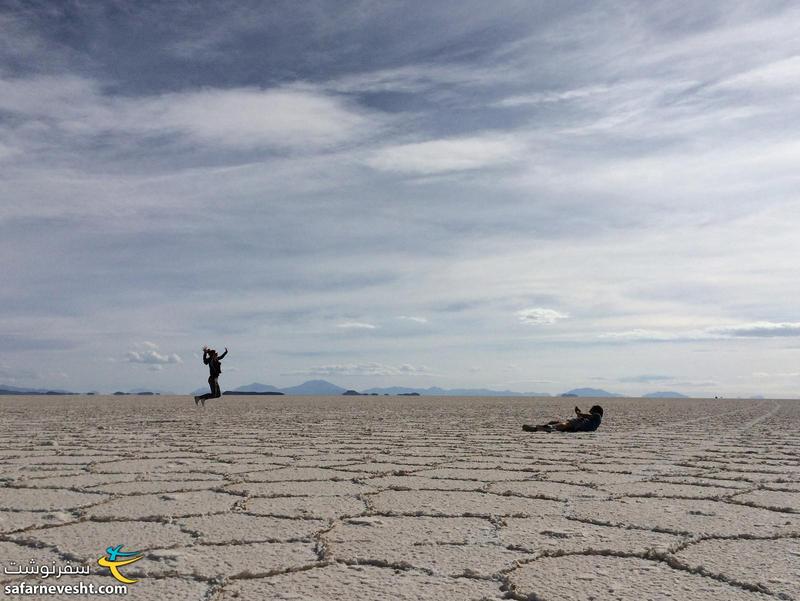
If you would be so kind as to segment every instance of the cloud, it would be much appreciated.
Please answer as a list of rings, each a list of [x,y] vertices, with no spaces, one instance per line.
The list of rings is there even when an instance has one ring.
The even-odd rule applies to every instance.
[[[181,364],[183,362],[179,355],[174,353],[170,354],[162,354],[152,348],[147,350],[141,351],[131,350],[126,353],[125,357],[127,362],[132,363],[149,365],[160,369],[163,365],[170,364]]]
[[[364,329],[369,330],[376,329],[378,326],[369,323],[348,321],[349,322],[345,322],[339,323],[336,327],[344,329]]]
[[[712,334],[718,334],[725,337],[765,338],[774,337],[789,337],[800,336],[800,322],[773,322],[762,321],[721,327],[709,328],[706,330]]]
[[[126,107],[139,123],[146,123],[149,117],[152,130],[169,130],[189,136],[197,141],[235,147],[269,147],[303,149],[311,147],[323,148],[349,142],[362,134],[370,121],[341,98],[326,94],[318,90],[295,87],[283,87],[270,89],[248,88],[206,90],[166,95]]]
[[[599,334],[598,337],[602,339],[622,341],[665,341],[688,340],[694,340],[699,339],[694,332],[670,332],[642,329],[635,329],[616,332],[608,332]]]
[[[410,364],[403,364],[395,366],[374,362],[367,362],[364,363],[336,364],[317,366],[302,370],[290,372],[282,375],[303,375],[326,376],[377,376],[434,375],[426,366],[414,366]]]
[[[345,76],[325,82],[325,87],[342,92],[362,94],[366,92],[395,92],[419,94],[435,89],[440,90],[450,87],[480,87],[498,84],[515,76],[512,70],[489,67],[484,68],[456,63],[446,64],[414,64],[395,68],[385,69]]]
[[[607,92],[610,88],[605,85],[595,85],[562,91],[552,91],[538,92],[530,94],[510,96],[499,101],[494,105],[501,107],[513,107],[554,103],[582,99],[599,95]]]
[[[628,383],[639,383],[660,382],[664,382],[674,380],[674,377],[668,375],[650,374],[642,374],[640,375],[621,378],[617,381]]]
[[[794,92],[797,88],[793,84],[800,76],[800,55],[766,63],[751,69],[740,72],[717,83],[714,88],[721,89],[731,89],[744,90],[748,92],[759,91],[774,92],[781,89]]]
[[[738,338],[760,338],[793,337],[800,336],[800,322],[774,322],[761,321],[725,326],[712,326],[703,328],[687,330],[665,331],[642,329],[603,333],[598,336],[603,339],[625,341],[685,341],[720,340]]]
[[[133,19],[112,19],[105,10],[19,8],[14,28],[0,14],[0,63],[0,186],[14,203],[0,203],[0,234],[6,242],[0,323],[17,367],[67,371],[81,389],[122,389],[118,378],[138,372],[95,360],[110,355],[127,362],[118,340],[150,340],[190,350],[210,336],[225,337],[244,373],[263,373],[263,340],[268,340],[280,373],[323,362],[380,361],[397,369],[404,361],[445,367],[455,380],[476,364],[485,383],[525,373],[568,383],[589,374],[647,374],[655,365],[681,380],[702,372],[728,382],[761,367],[781,372],[792,327],[740,324],[764,317],[789,324],[800,287],[791,259],[799,250],[796,158],[800,147],[787,123],[796,122],[800,11],[786,3],[687,4],[679,16],[652,3],[621,2],[600,6],[516,2],[506,10],[481,2],[420,4],[413,8],[346,1],[319,8],[326,3],[245,6],[219,12],[213,3],[151,3]],[[622,342],[649,339],[698,341],[691,350],[735,350],[723,340],[769,341],[717,362],[712,354],[660,353]],[[170,363],[128,363],[161,368],[174,390],[188,388],[203,366],[196,358],[191,369],[169,369]],[[572,319],[513,314],[524,307],[569,309]],[[532,345],[546,345],[553,361],[528,364]],[[618,342],[612,361],[596,347]],[[435,326],[396,318],[428,315]],[[518,372],[503,372],[510,361],[525,366]],[[78,351],[61,352],[59,341],[69,341]],[[167,350],[130,345],[136,353]],[[31,331],[53,341],[28,340]],[[302,316],[285,318],[299,304]]]
[[[430,175],[451,172],[474,170],[506,164],[522,158],[526,151],[524,144],[508,135],[489,134],[481,136],[441,139],[387,146],[374,152],[365,162],[370,166],[378,170],[421,175]]]
[[[6,363],[2,362],[0,365],[0,378],[4,383],[13,385],[20,382],[33,381],[37,381],[42,379],[42,373],[25,368],[13,367]]]
[[[397,319],[414,322],[422,324],[428,323],[428,319],[423,317],[413,316],[401,315],[396,317]]]
[[[795,378],[800,377],[800,372],[780,372],[776,373],[762,372],[755,372],[751,374],[753,378],[763,379],[780,378]]]
[[[536,307],[522,310],[515,312],[521,322],[530,325],[546,325],[553,324],[560,320],[568,318],[569,315],[552,309]]]
[[[85,137],[104,135],[128,136],[125,143],[144,143],[144,138],[171,135],[187,143],[241,149],[273,148],[308,152],[350,143],[368,134],[372,136],[379,127],[377,114],[355,104],[344,97],[326,92],[318,87],[297,84],[266,88],[256,87],[210,88],[135,97],[125,97],[105,93],[98,81],[72,75],[0,79],[0,108],[21,121],[20,131],[26,131],[29,138],[39,135]],[[1,154],[12,156],[18,150],[4,146]]]

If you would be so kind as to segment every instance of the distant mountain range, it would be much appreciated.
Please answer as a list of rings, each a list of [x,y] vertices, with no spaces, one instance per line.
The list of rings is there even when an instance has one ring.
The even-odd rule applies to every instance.
[[[438,387],[419,388],[401,387],[388,387],[384,388],[371,388],[363,391],[364,394],[395,395],[416,393],[420,395],[431,396],[512,396],[541,397],[552,396],[548,393],[536,392],[518,392],[507,390],[500,391],[480,388],[478,389],[445,389]]]
[[[57,389],[42,389],[18,387],[0,384],[0,394],[11,395],[31,395],[54,394],[76,394],[65,390]]]
[[[578,388],[565,392],[560,396],[589,397],[623,397],[624,395],[609,392],[601,389],[589,388]]]
[[[439,387],[433,387],[421,388],[395,386],[370,388],[359,392],[369,395],[407,395],[415,393],[424,396],[475,396],[498,397],[502,396],[519,397],[550,397],[551,393],[537,392],[519,392],[507,390],[496,390],[481,388],[465,388],[447,389]],[[310,380],[296,386],[281,388],[257,382],[232,389],[232,392],[257,393],[280,393],[290,395],[339,396],[348,390],[325,380]],[[598,389],[588,388],[577,388],[564,393],[571,396],[590,397],[620,397],[625,396]],[[200,395],[208,392],[207,386],[192,391],[191,395]]]
[[[404,395],[417,394],[423,396],[474,396],[497,397],[505,396],[514,397],[549,397],[550,393],[536,392],[518,392],[507,390],[496,390],[481,388],[464,388],[448,389],[437,387],[419,388],[394,386],[370,388],[359,392],[369,395]],[[282,388],[256,382],[233,389],[233,392],[256,394],[261,393],[280,393],[288,395],[339,396],[348,390],[325,380],[310,380],[296,386]],[[0,395],[9,395],[80,394],[61,389],[29,388],[0,384]],[[575,388],[559,395],[575,397],[623,397],[623,395],[596,388]],[[673,391],[657,391],[641,395],[645,398],[691,398],[686,395]],[[137,394],[150,393],[169,395],[174,393],[154,389],[135,388],[130,390],[125,394]],[[191,395],[200,395],[208,392],[207,386],[191,391]]]
[[[673,391],[658,391],[642,395],[644,398],[691,398],[686,395]]]
[[[259,393],[274,393],[278,392],[288,395],[339,396],[347,390],[324,380],[310,380],[296,386],[281,388],[266,384],[258,383],[253,383],[232,389],[233,392]],[[192,391],[191,395],[202,395],[209,391],[209,387],[203,387]]]

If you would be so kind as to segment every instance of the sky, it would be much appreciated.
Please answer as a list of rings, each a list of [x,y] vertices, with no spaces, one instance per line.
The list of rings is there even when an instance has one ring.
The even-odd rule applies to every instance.
[[[319,377],[356,390],[376,386],[482,387],[553,393],[584,385],[630,395],[668,389],[694,396],[797,396],[800,392],[800,168],[800,6],[761,0],[720,2],[444,0],[420,4],[370,0],[235,2],[14,2],[0,1],[0,384],[101,391],[143,388],[184,393],[206,384],[202,345],[230,349],[220,382],[224,389],[256,381],[284,387]]]

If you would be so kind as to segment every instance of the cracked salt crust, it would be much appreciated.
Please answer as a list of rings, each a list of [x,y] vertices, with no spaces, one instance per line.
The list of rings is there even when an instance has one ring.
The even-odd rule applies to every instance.
[[[120,599],[127,601],[181,601],[194,600],[198,601],[209,599],[213,588],[212,584],[191,578],[175,577],[165,578],[143,578],[134,584],[128,585],[127,594],[123,596],[109,595],[71,595],[60,597],[66,599],[82,601],[96,601],[103,598]],[[74,584],[80,581],[89,584],[108,586],[109,585],[120,584],[109,575],[100,574],[69,579],[62,577],[59,584]],[[59,599],[59,596],[41,596],[41,600]],[[23,597],[29,599],[37,599],[37,597]]]
[[[118,475],[99,475],[82,472],[63,475],[52,477],[21,477],[13,480],[13,484],[33,488],[86,488],[88,492],[100,492],[88,488],[93,486],[107,484],[131,480],[134,478],[130,474]]]
[[[365,503],[358,498],[350,497],[276,497],[274,498],[253,498],[248,501],[247,506],[248,512],[256,514],[294,517],[301,518],[336,519],[346,516],[359,515],[365,511]]]
[[[456,576],[467,573],[488,578],[494,573],[512,567],[516,562],[525,558],[523,553],[497,545],[497,530],[490,520],[478,518],[388,517],[383,516],[372,518],[353,518],[337,524],[324,535],[328,556],[351,563],[358,563],[375,560],[389,564],[406,565],[435,574]]]
[[[351,480],[359,476],[369,476],[369,474],[362,472],[347,472],[331,468],[299,467],[300,468],[288,467],[275,470],[257,473],[248,475],[246,479],[250,482],[270,482],[293,481],[316,480]]]
[[[249,543],[228,545],[221,549],[202,546],[194,546],[182,549],[153,550],[147,554],[148,562],[140,561],[134,567],[148,570],[142,574],[161,572],[187,574],[205,579],[212,579],[224,576],[231,577],[261,577],[315,563],[318,559],[312,542],[296,542],[290,543],[275,542],[271,543]],[[137,574],[137,569],[129,570],[132,574]]]
[[[178,481],[166,481],[159,481],[146,482],[138,481],[107,484],[93,485],[90,490],[114,494],[134,494],[157,493],[167,493],[194,490],[206,490],[220,486],[219,481],[207,480],[202,480],[194,481],[190,480]]]
[[[586,471],[574,471],[574,472],[554,474],[548,478],[552,481],[562,481],[568,483],[590,485],[598,486],[632,482],[640,482],[642,479],[641,475],[600,472]]]
[[[509,578],[518,594],[556,601],[561,600],[590,599],[597,601],[624,599],[646,599],[654,601],[670,601],[694,599],[706,601],[766,601],[773,598],[763,594],[745,590],[730,584],[685,571],[674,569],[661,562],[644,560],[636,558],[583,555],[572,555],[560,557],[547,557],[522,566],[510,574]]]
[[[524,480],[532,477],[535,473],[524,471],[511,471],[499,470],[495,468],[487,469],[478,469],[439,468],[430,470],[416,471],[415,475],[431,478],[447,479],[476,480],[483,482]]]
[[[755,506],[776,509],[781,509],[795,513],[800,513],[800,492],[792,492],[761,490],[756,490],[743,494],[739,494],[733,497],[733,500],[755,505]]]
[[[339,481],[317,480],[319,481],[257,482],[244,482],[226,486],[225,489],[255,497],[282,496],[317,496],[321,497],[354,495],[370,492],[375,492],[379,489],[367,485],[346,481]]]
[[[380,512],[405,514],[450,515],[458,514],[469,515],[537,515],[558,514],[562,510],[559,501],[532,499],[464,491],[385,491],[374,495],[373,502],[376,510]]]
[[[201,471],[217,471],[224,474],[226,464],[218,461],[198,458],[160,458],[156,459],[144,458],[129,458],[116,461],[99,463],[94,466],[93,471],[97,473],[123,473],[174,472],[180,473],[194,470]]]
[[[508,493],[534,497],[538,495],[553,498],[566,500],[571,499],[601,499],[609,497],[609,493],[588,487],[541,480],[533,480],[521,482],[493,482],[486,488],[489,491],[501,494]]]
[[[175,522],[183,528],[197,534],[199,542],[218,544],[229,542],[235,543],[271,540],[310,539],[314,534],[327,526],[327,521],[319,519],[297,520],[252,515],[240,513],[186,518],[181,518]]]
[[[233,581],[223,589],[221,600],[262,599],[315,601],[328,601],[332,599],[355,601],[438,601],[442,599],[457,599],[461,601],[500,601],[503,597],[495,583],[490,581],[461,578],[445,578],[413,570],[397,570],[366,565],[360,566],[332,565],[311,570],[294,572],[265,579],[250,579]]]
[[[648,496],[704,499],[730,496],[736,493],[736,489],[707,486],[702,486],[656,481],[641,481],[616,484],[600,485],[601,489],[615,496]]]
[[[188,515],[200,515],[231,510],[234,504],[240,497],[231,494],[203,490],[199,491],[138,495],[113,499],[107,503],[90,508],[87,512],[89,516],[100,518],[125,518],[132,519],[183,516]]]
[[[571,403],[562,399],[275,398],[222,400],[201,411],[186,397],[126,399],[91,397],[70,399],[74,414],[52,418],[62,399],[2,397],[0,408],[8,418],[0,426],[0,554],[19,550],[94,561],[111,543],[144,550],[147,556],[130,569],[143,578],[128,590],[131,599],[426,599],[579,598],[612,599],[797,599],[800,516],[795,512],[800,491],[800,403],[792,401],[669,401],[610,399],[602,401],[609,417],[596,434],[533,436],[520,431],[518,424],[571,411]],[[108,575],[89,578],[107,585]]]
[[[61,525],[78,519],[66,511],[54,511],[46,512],[38,511],[34,512],[30,511],[16,511],[0,510],[0,533],[10,533],[25,530],[33,527]],[[1,494],[6,491],[0,491]]]
[[[370,485],[378,489],[417,490],[429,489],[444,490],[458,490],[477,491],[481,490],[485,487],[485,483],[481,481],[471,480],[444,479],[430,478],[414,475],[409,475],[403,476],[393,475],[374,478],[365,481]]]
[[[699,534],[710,533],[725,536],[749,534],[753,535],[796,532],[800,531],[800,516],[715,501],[653,498],[629,498],[620,500],[608,501],[601,504],[575,502],[574,515],[579,518],[647,529],[659,529],[674,532],[686,532]]]
[[[108,495],[95,493],[79,492],[68,490],[52,489],[11,488],[3,487],[0,493],[0,508],[35,511],[50,511],[86,507],[108,499]]]
[[[21,534],[13,535],[13,539],[34,541],[55,547],[64,554],[78,557],[84,560],[93,562],[104,553],[106,547],[122,544],[128,549],[133,550],[178,546],[187,546],[193,543],[192,536],[181,530],[177,525],[154,522],[126,521],[102,522],[85,521],[54,528],[46,528],[30,530]]]
[[[568,552],[579,552],[585,550],[622,552],[626,551],[643,553],[651,549],[661,552],[667,552],[684,540],[681,536],[650,531],[598,525],[568,519],[561,517],[551,517],[546,520],[538,518],[504,518],[504,527],[499,530],[498,536],[501,544],[527,549],[534,553],[563,551]]]
[[[12,581],[31,577],[27,575],[13,575],[5,573],[5,568],[13,572],[19,567],[39,566],[46,565],[50,567],[54,561],[56,565],[66,565],[66,559],[57,553],[49,549],[27,543],[23,541],[12,541],[0,540],[0,568],[4,568],[0,573],[0,582]],[[36,563],[31,565],[31,559]]]
[[[733,539],[721,540],[706,540],[690,546],[676,554],[678,558],[696,570],[703,569],[711,573],[720,574],[731,580],[740,580],[761,585],[776,595],[783,595],[795,599],[800,599],[800,537],[774,540]]]

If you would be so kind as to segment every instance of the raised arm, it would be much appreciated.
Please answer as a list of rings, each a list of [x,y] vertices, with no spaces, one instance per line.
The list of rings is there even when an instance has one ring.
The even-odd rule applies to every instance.
[[[210,356],[208,351],[209,350],[204,348],[203,360],[204,364],[208,365],[210,361]]]
[[[580,410],[578,406],[575,407],[575,412],[577,417],[583,417],[588,418],[593,417],[588,413],[584,413]]]
[[[228,351],[227,347],[226,347],[224,352],[220,355],[219,354],[218,360],[222,360],[228,353]]]

